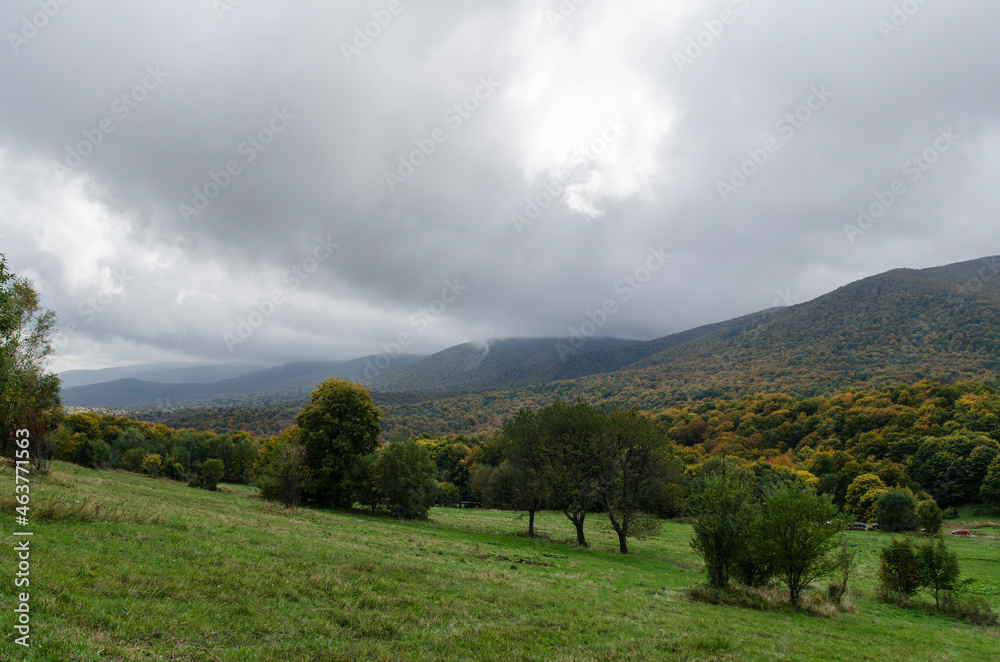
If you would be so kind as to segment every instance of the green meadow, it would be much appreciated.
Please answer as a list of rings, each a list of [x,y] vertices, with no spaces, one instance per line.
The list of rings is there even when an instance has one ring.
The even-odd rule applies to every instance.
[[[527,520],[516,512],[434,508],[428,522],[404,522],[365,514],[284,508],[261,500],[250,487],[223,486],[215,493],[132,474],[91,470],[56,462],[49,477],[32,476],[30,586],[31,648],[14,644],[15,570],[14,477],[9,465],[0,470],[0,516],[6,540],[0,558],[2,610],[0,614],[0,660],[145,660],[236,661],[257,660],[875,660],[991,660],[1000,652],[998,627],[979,627],[924,609],[906,610],[874,600],[879,548],[890,536],[872,532],[845,532],[862,562],[851,582],[850,610],[825,616],[789,608],[761,611],[688,602],[683,590],[705,579],[699,558],[690,550],[691,526],[667,521],[656,538],[630,543],[631,556],[617,555],[617,540],[602,514],[587,518],[588,550],[572,546],[573,527],[561,513],[541,513],[535,521],[539,539],[523,537]],[[1000,611],[1000,516],[974,517],[968,509],[945,529],[970,528],[977,537],[947,539],[959,555],[963,576],[976,579],[966,587]],[[917,601],[934,600],[924,592]]]

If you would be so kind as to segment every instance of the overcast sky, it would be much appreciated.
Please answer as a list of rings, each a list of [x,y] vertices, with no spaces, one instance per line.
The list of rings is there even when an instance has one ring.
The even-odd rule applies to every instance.
[[[1000,3],[933,0],[893,2],[537,0],[532,2],[247,0],[112,1],[10,0],[0,8],[0,248],[16,272],[31,278],[61,322],[55,371],[168,360],[284,362],[307,359],[338,360],[379,353],[402,337],[410,353],[430,353],[461,342],[516,336],[566,336],[610,300],[599,334],[648,339],[767,308],[808,300],[859,278],[900,267],[930,267],[999,253]]]

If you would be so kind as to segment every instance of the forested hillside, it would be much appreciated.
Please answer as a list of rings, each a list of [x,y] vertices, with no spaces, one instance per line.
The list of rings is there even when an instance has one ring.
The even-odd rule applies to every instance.
[[[799,398],[934,379],[948,384],[967,378],[988,379],[1000,369],[1000,295],[998,289],[999,257],[922,270],[896,270],[853,283],[806,303],[768,311],[642,343],[595,338],[560,362],[556,339],[496,341],[488,350],[469,344],[451,348],[376,379],[373,395],[386,414],[382,433],[387,438],[427,433],[435,435],[482,432],[497,428],[504,418],[524,407],[542,407],[559,399],[573,401],[579,398],[601,406],[638,407],[647,411],[723,398],[736,399],[748,394],[783,393]],[[249,400],[238,410],[198,409],[146,412],[144,419],[221,431],[237,420],[257,434],[271,434],[292,423],[291,411],[304,395],[286,402]]]

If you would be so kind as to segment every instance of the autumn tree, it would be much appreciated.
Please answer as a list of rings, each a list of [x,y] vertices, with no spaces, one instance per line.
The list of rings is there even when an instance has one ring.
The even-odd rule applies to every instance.
[[[994,508],[1000,509],[1000,456],[989,466],[986,476],[982,482],[980,492],[980,496],[983,501]]]
[[[859,521],[872,522],[876,520],[876,511],[878,499],[887,489],[883,481],[876,474],[866,473],[860,475],[852,481],[847,490],[845,502],[845,511],[855,516]]]
[[[933,500],[927,499],[918,503],[916,510],[916,516],[921,527],[929,537],[935,535],[940,531],[943,521],[943,515],[941,510]]]
[[[323,505],[350,506],[349,499],[342,483],[355,458],[374,451],[379,445],[381,411],[374,404],[368,391],[362,386],[342,379],[330,378],[318,385],[311,395],[311,402],[297,417],[301,443],[306,453],[306,464],[310,471],[310,479],[304,491],[306,498],[315,503]]]

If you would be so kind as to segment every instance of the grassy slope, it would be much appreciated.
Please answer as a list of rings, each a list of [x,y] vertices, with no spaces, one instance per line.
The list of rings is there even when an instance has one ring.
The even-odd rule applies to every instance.
[[[551,542],[512,536],[526,524],[514,513],[437,509],[428,523],[411,523],[302,509],[288,511],[257,500],[246,488],[211,493],[134,475],[90,471],[57,462],[52,477],[33,484],[32,592],[34,647],[28,652],[12,645],[13,555],[8,544],[1,556],[0,660],[611,660],[634,659],[820,660],[991,660],[1000,646],[997,628],[981,629],[925,612],[908,612],[856,596],[857,613],[823,618],[794,613],[758,612],[684,602],[680,590],[704,578],[688,545],[690,527],[669,523],[655,540],[634,543],[634,557],[614,555],[615,539],[600,515],[587,524],[593,549],[583,550],[558,543],[572,538],[572,528],[561,514],[543,513],[536,524]],[[996,586],[1000,578],[1000,539],[949,540],[961,554],[964,573]],[[877,547],[888,538],[880,534],[851,533],[864,561],[857,584],[866,595],[873,589]],[[7,533],[13,529],[12,470],[0,471],[0,521]],[[514,563],[496,556],[520,557],[554,565]],[[1000,609],[1000,594],[987,596]]]

